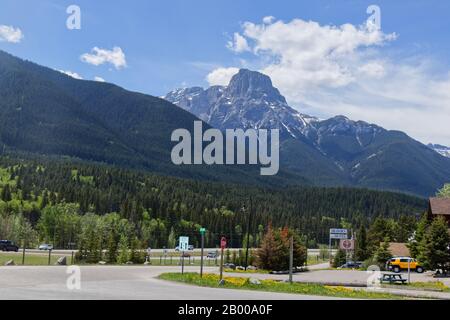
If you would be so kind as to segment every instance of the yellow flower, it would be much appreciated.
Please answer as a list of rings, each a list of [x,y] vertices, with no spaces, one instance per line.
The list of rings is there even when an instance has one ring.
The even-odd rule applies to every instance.
[[[248,279],[246,278],[227,277],[226,277],[224,279],[226,283],[228,283],[237,286],[241,287],[245,285],[248,281]]]
[[[347,288],[340,286],[325,286],[326,289],[334,292],[338,292],[349,293],[353,292],[353,289]]]

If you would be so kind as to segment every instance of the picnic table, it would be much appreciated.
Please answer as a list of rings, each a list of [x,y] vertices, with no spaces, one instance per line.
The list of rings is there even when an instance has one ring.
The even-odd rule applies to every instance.
[[[407,279],[404,279],[401,274],[391,273],[383,273],[379,279],[380,279],[380,283],[384,283],[395,284],[399,283],[402,284],[407,284]]]

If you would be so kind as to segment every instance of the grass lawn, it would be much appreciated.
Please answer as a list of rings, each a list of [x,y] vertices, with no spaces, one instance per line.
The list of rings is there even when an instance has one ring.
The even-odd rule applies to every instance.
[[[335,287],[318,284],[288,283],[271,280],[261,280],[261,285],[250,284],[247,278],[229,277],[224,277],[225,283],[222,287],[218,285],[219,279],[219,275],[213,274],[206,274],[201,279],[198,273],[186,273],[183,275],[179,273],[164,273],[158,278],[165,280],[185,283],[199,286],[210,287],[236,289],[256,290],[260,291],[275,292],[298,294],[336,297],[360,299],[402,299],[402,297],[384,293],[374,292],[370,292],[341,287]]]
[[[310,266],[325,263],[329,262],[329,259],[322,259],[321,257],[317,256],[308,256],[307,265]]]
[[[30,253],[25,255],[25,265],[31,266],[48,265],[48,253],[40,254],[32,254]],[[16,253],[10,253],[0,252],[0,266],[4,266],[6,262],[10,260],[14,260],[15,265],[22,265],[22,252]],[[52,254],[51,259],[51,264],[49,265],[54,265],[59,258],[64,255],[60,255]],[[71,257],[70,255],[66,255],[67,263],[70,263]]]
[[[450,288],[440,281],[435,281],[431,282],[412,282],[405,287],[418,290],[427,290],[443,292],[450,292]]]

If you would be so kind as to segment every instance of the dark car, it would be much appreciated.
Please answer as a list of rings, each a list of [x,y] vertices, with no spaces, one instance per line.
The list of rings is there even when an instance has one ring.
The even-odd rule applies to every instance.
[[[14,242],[7,240],[0,240],[0,250],[3,251],[13,251],[18,252],[19,248]]]
[[[338,268],[341,269],[357,269],[362,267],[363,263],[362,262],[358,262],[350,261]]]

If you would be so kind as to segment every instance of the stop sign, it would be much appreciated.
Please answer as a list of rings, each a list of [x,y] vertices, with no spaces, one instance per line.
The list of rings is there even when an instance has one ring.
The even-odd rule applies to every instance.
[[[227,241],[225,237],[222,237],[221,240],[221,249],[225,249],[227,245]]]

